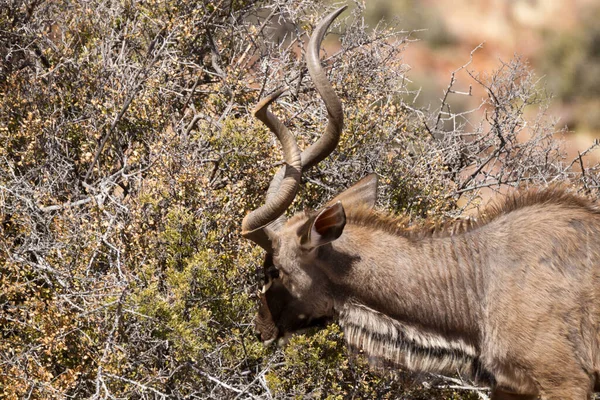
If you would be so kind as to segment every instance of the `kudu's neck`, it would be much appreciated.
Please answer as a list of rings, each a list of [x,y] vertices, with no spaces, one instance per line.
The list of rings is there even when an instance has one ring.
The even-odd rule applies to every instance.
[[[333,274],[332,280],[343,287],[336,292],[345,294],[336,307],[342,308],[351,303],[365,307],[407,324],[448,337],[476,337],[478,330],[476,323],[481,305],[481,272],[476,265],[481,264],[478,239],[473,233],[438,238],[430,237],[414,239],[369,227],[357,226],[349,224],[338,241],[322,256]]]

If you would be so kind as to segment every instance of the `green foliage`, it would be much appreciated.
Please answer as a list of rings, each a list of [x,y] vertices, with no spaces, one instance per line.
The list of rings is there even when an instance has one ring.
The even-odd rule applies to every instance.
[[[380,398],[389,397],[398,392],[400,388],[398,384],[392,384],[381,377],[369,374],[365,375],[366,363],[362,358],[349,357],[343,341],[343,335],[338,325],[333,325],[309,336],[304,335],[293,337],[284,349],[281,367],[273,370],[266,377],[275,397],[281,397],[327,399],[364,398]]]
[[[349,398],[470,398],[439,389],[423,390],[419,382],[369,370],[364,359],[347,354],[340,328],[335,325],[313,334],[296,336],[284,349],[265,349],[254,337],[252,325],[262,252],[239,235],[241,220],[248,211],[261,205],[270,179],[282,155],[270,132],[249,113],[258,100],[286,80],[295,89],[272,109],[296,134],[303,148],[314,141],[326,124],[324,109],[310,82],[306,81],[296,47],[273,43],[262,24],[268,13],[252,1],[211,2],[207,1],[82,2],[66,0],[57,2],[13,2],[0,9],[0,169],[0,365],[0,398],[234,398],[255,397],[340,399]],[[450,211],[456,185],[449,170],[450,162],[427,131],[424,121],[401,104],[405,78],[398,47],[388,46],[389,31],[368,36],[359,22],[347,28],[352,41],[328,67],[331,79],[345,106],[345,131],[338,150],[318,167],[304,173],[305,183],[291,211],[316,207],[368,172],[377,171],[382,178],[381,207],[419,217]],[[320,2],[264,2],[268,7],[289,13],[290,22],[307,27],[325,10]],[[266,69],[260,62],[273,59]]]

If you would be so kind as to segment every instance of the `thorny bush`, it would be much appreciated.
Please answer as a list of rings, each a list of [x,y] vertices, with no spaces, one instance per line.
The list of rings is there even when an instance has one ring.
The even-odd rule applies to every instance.
[[[286,84],[291,90],[274,108],[305,146],[319,136],[325,124],[326,111],[306,74],[302,53],[308,34],[330,5],[304,0],[192,2],[166,1],[10,1],[0,6],[0,335],[0,398],[303,398],[477,398],[474,392],[438,388],[450,382],[436,377],[370,372],[360,357],[348,357],[336,325],[315,335],[295,337],[285,349],[264,349],[251,334],[261,252],[238,235],[244,213],[260,204],[281,155],[273,137],[249,112],[259,99]],[[305,184],[292,211],[315,206],[369,172],[377,172],[383,181],[381,208],[415,217],[455,215],[480,202],[480,188],[502,190],[507,186],[577,180],[580,176],[571,171],[579,162],[563,165],[563,153],[552,137],[556,130],[542,112],[526,120],[525,111],[546,101],[528,68],[517,58],[488,76],[479,76],[466,64],[456,71],[468,71],[471,82],[462,82],[453,76],[440,104],[428,110],[414,108],[415,92],[406,87],[410,71],[402,62],[402,51],[416,35],[383,26],[366,28],[359,5],[327,40],[324,64],[345,108],[346,125],[339,151],[305,176]],[[455,112],[450,105],[467,84],[478,85],[488,92],[478,109],[486,112],[480,121],[476,112]],[[580,182],[586,191],[597,189],[596,170],[588,169]]]

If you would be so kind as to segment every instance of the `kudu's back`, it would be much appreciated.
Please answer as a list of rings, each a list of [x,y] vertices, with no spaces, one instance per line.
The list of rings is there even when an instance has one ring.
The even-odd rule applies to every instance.
[[[582,393],[589,391],[590,378],[597,380],[600,369],[600,243],[598,239],[600,232],[600,211],[594,204],[558,190],[547,190],[515,198],[506,203],[505,208],[489,223],[473,230],[462,237],[470,242],[473,249],[471,261],[480,263],[481,273],[478,277],[481,297],[481,359],[496,365],[495,380],[508,383],[522,382],[524,392],[535,392],[536,380],[559,383],[572,382],[567,393],[558,393],[552,398],[586,398],[571,392],[580,386]]]

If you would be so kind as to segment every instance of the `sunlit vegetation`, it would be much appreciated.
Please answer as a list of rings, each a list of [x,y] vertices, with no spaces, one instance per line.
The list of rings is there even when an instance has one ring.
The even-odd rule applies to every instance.
[[[285,349],[264,348],[255,338],[252,325],[262,252],[239,235],[242,216],[262,203],[270,177],[280,160],[279,146],[265,127],[251,117],[251,109],[261,97],[286,84],[291,91],[273,108],[305,146],[321,134],[327,115],[305,71],[301,53],[307,34],[328,7],[311,1],[96,1],[14,1],[0,6],[0,397],[8,399],[35,398],[184,398],[188,399],[295,398],[340,399],[351,398],[476,399],[475,392],[439,388],[448,382],[435,378],[369,370],[360,355],[349,355],[336,325],[315,334],[295,337]],[[413,217],[460,215],[459,205],[479,204],[478,190],[577,178],[563,163],[561,149],[550,139],[556,129],[540,114],[537,120],[525,121],[522,110],[545,103],[532,75],[517,59],[483,79],[474,74],[472,83],[487,86],[490,97],[481,104],[488,109],[488,121],[468,121],[468,115],[454,115],[444,101],[428,110],[413,110],[406,87],[407,67],[402,64],[402,50],[412,38],[384,27],[366,31],[358,9],[326,42],[326,69],[345,106],[346,129],[338,152],[305,175],[305,184],[292,211],[316,206],[368,172],[379,172],[382,182],[381,208]],[[597,186],[593,169],[581,183],[590,191]]]

